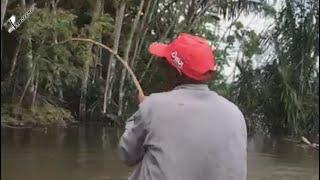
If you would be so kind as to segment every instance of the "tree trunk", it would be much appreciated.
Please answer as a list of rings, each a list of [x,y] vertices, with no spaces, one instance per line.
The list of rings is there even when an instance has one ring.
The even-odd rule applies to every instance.
[[[56,16],[56,12],[57,10],[58,4],[60,0],[53,0],[51,1],[52,7],[53,15]],[[63,101],[64,96],[63,91],[63,87],[61,86],[59,86],[58,93],[58,97],[60,101]],[[53,34],[53,43],[56,44],[58,43],[58,39],[57,36],[58,36],[56,31],[54,31]],[[57,55],[54,55],[54,62],[58,62],[58,58]],[[61,80],[61,77],[57,77],[60,78]]]
[[[32,77],[30,76],[25,85],[22,93],[19,100],[18,104],[21,105],[23,100],[28,87],[32,79]]]
[[[139,45],[139,47],[138,47],[136,56],[139,56],[141,52],[142,46],[144,44],[144,40],[147,33],[147,31],[146,29],[143,33],[142,37],[140,41],[141,43]],[[158,4],[158,1],[154,1],[156,2],[154,3],[152,9],[148,18],[147,24],[149,24],[151,21],[156,8]],[[133,68],[134,70],[137,64],[137,60],[136,62],[133,58],[134,63],[133,61]],[[134,57],[135,59],[135,56]]]
[[[39,72],[36,72],[35,83],[35,85],[32,98],[31,107],[32,109],[34,107],[36,100],[37,93],[39,80]]]
[[[138,51],[139,44],[143,44],[143,40],[144,38],[145,37],[141,36],[141,33],[143,32],[145,25],[149,12],[151,4],[152,1],[149,1],[146,8],[145,13],[142,20],[139,30],[136,36],[137,37],[136,40],[134,52],[133,56],[129,64],[130,64],[130,65],[134,70],[134,64]],[[153,3],[155,4],[158,2]],[[145,32],[147,32],[146,29]],[[145,36],[145,33],[144,34]]]
[[[86,101],[87,93],[88,83],[90,68],[90,59],[87,59],[84,64],[84,71],[81,88],[81,93],[79,107],[79,120],[84,121],[86,120]],[[92,39],[94,38],[93,29],[94,24],[97,18],[99,17],[102,3],[103,0],[97,0],[92,12],[93,12],[93,16],[91,24],[90,23],[89,34],[90,38]],[[90,54],[91,54],[92,46],[92,44],[88,44],[87,47],[87,53]],[[91,56],[88,57],[92,58]]]
[[[2,31],[3,23],[6,11],[8,0],[1,0],[1,29]]]
[[[98,56],[96,60],[95,62],[94,60],[94,74],[93,72],[94,77],[93,79],[94,83],[98,83],[100,88],[100,80],[102,79],[102,71],[101,67],[103,59],[103,48],[102,48],[99,46],[97,46],[97,50]],[[101,3],[100,15],[104,15],[104,9],[105,3],[103,0]],[[99,38],[99,42],[103,43],[103,32],[100,33],[98,40]],[[100,96],[103,93],[99,93],[99,98]]]
[[[2,35],[2,31],[3,23],[6,11],[8,0],[1,0],[1,62],[3,58],[2,59],[3,52],[2,54],[3,47],[3,43],[2,45],[3,40]]]
[[[26,9],[26,1],[25,0],[21,0],[21,4],[24,10]]]
[[[25,55],[25,59],[24,59],[26,64],[25,67],[26,73],[25,77],[26,77],[30,78],[26,81],[26,85],[25,88],[26,88],[22,94],[20,100],[22,100],[26,93],[27,98],[25,100],[25,104],[29,107],[31,106],[32,102],[32,97],[31,99],[34,89],[34,66],[35,66],[33,62],[32,39],[31,37],[25,37],[27,46],[26,47],[27,51]],[[21,6],[22,6],[25,11],[26,9],[26,2],[25,0],[21,0]],[[33,1],[32,1],[29,3],[33,3]],[[21,102],[20,102],[18,103],[23,103]],[[21,43],[23,43],[22,41]]]
[[[60,0],[51,0],[52,12],[55,19],[56,17],[56,12],[58,4]],[[58,97],[60,101],[63,101],[63,90],[61,86],[60,86],[58,90]],[[55,30],[53,33],[53,44],[57,44],[58,42],[57,37],[57,33]],[[54,55],[53,60],[54,58],[54,62],[58,62],[58,58],[57,55]],[[58,22],[53,22],[56,23]],[[61,77],[56,77],[59,78]]]
[[[34,65],[33,61],[33,57],[32,42],[31,37],[28,37],[28,43],[27,41],[28,47],[28,51],[26,55],[26,60],[27,64],[26,68],[27,72],[27,77],[31,77],[31,81],[29,87],[28,85],[27,92],[26,105],[29,107],[31,107],[32,102],[31,95],[33,94],[34,88],[34,70],[33,70],[35,65]]]
[[[156,8],[158,4],[158,0],[154,1],[149,1],[146,8],[144,16],[141,23],[140,28],[137,35],[136,34],[137,39],[136,40],[135,47],[134,51],[133,56],[130,62],[130,66],[134,72],[136,67],[138,61],[136,61],[136,58],[138,58],[140,54],[143,43],[144,44],[146,35],[148,31],[148,27],[144,25],[146,24],[144,23],[150,24],[153,15]],[[128,93],[132,93],[133,89],[131,88],[133,85],[133,83],[129,83],[128,85],[130,88],[130,90],[124,92],[125,94]],[[150,11],[151,2],[153,2],[153,4],[151,9]],[[125,110],[128,108],[126,107],[123,109]],[[143,33],[142,35],[140,34]],[[127,102],[126,103],[127,105]]]
[[[26,92],[27,92],[31,82],[33,78],[34,71],[34,67],[31,67],[32,70],[31,70],[28,80],[27,80],[22,93],[19,100],[18,104],[21,105],[25,96]]]
[[[113,68],[113,71],[111,71],[112,75],[110,77],[110,81],[108,90],[107,95],[107,104],[111,104],[112,98],[113,89],[115,74],[114,69],[115,71],[115,67],[117,63],[118,62],[114,60],[114,55],[113,56],[112,61],[114,61],[114,64],[112,64],[111,68]],[[119,36],[120,38],[120,33]],[[111,62],[110,60],[109,63]],[[121,24],[122,26],[122,23]]]
[[[124,59],[124,60],[128,62],[130,49],[131,49],[132,40],[138,24],[142,10],[144,2],[144,0],[141,0],[138,12],[137,13],[132,26],[128,41],[127,42],[127,46],[125,50]],[[118,117],[120,117],[122,116],[123,106],[123,98],[125,94],[124,92],[125,92],[124,88],[124,84],[126,77],[126,72],[127,72],[125,68],[123,68],[121,74],[120,84],[119,91],[119,98],[118,103],[119,107],[118,112]]]
[[[14,55],[12,61],[12,65],[9,72],[9,76],[8,79],[10,83],[12,79],[12,78],[17,62],[18,56],[20,51],[22,40],[22,38],[19,38],[17,46],[15,50]]]
[[[84,66],[84,70],[82,82],[81,87],[81,93],[79,107],[79,119],[80,121],[84,121],[86,116],[86,101],[87,91],[87,87],[89,72],[89,62],[90,61],[86,60]],[[92,46],[88,45],[86,46],[90,47]]]
[[[102,113],[106,114],[107,105],[109,101],[110,103],[112,96],[112,89],[113,79],[115,72],[115,66],[117,61],[114,59],[114,55],[111,53],[109,60],[109,63],[107,71],[107,75],[105,84],[104,97],[103,104],[103,108]],[[122,1],[116,13],[116,18],[114,34],[114,38],[113,51],[117,53],[118,51],[119,43],[121,32],[122,24],[124,16],[125,9],[126,3],[125,5],[125,1]]]

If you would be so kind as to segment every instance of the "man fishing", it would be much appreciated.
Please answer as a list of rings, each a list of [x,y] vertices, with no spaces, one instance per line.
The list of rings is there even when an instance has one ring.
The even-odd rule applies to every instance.
[[[149,46],[149,52],[153,55],[162,59],[167,66],[166,77],[173,87],[170,91],[152,94],[146,97],[138,96],[139,110],[126,122],[126,129],[119,142],[119,152],[121,160],[129,166],[136,166],[129,180],[246,180],[247,168],[246,152],[247,136],[245,121],[243,116],[237,106],[208,88],[207,82],[211,80],[216,69],[215,59],[211,48],[205,39],[182,32],[174,41],[168,44],[154,43]]]

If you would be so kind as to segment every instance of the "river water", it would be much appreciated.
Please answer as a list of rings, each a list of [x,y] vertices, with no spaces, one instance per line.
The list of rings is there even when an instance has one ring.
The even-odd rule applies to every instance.
[[[132,170],[121,163],[118,158],[116,149],[118,140],[121,134],[121,130],[98,126],[82,126],[65,129],[55,129],[43,130],[44,129],[25,130],[1,129],[1,179],[6,180],[116,180],[127,179]],[[315,151],[299,146],[295,143],[279,138],[266,138],[261,136],[257,136],[248,140],[248,180],[315,180],[319,179],[319,152]]]

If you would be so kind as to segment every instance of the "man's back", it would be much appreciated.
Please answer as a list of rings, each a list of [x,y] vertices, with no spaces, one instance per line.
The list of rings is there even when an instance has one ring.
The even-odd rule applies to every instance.
[[[207,85],[199,85],[192,84],[180,86],[169,92],[153,94],[140,105],[139,119],[134,122],[136,127],[131,135],[132,136],[138,131],[144,131],[139,133],[137,141],[142,141],[143,147],[143,154],[131,179],[148,180],[246,180],[246,128],[244,119],[241,113],[235,105],[208,89]],[[127,144],[124,136],[120,143],[120,152],[125,160],[128,149],[134,149]],[[143,125],[139,125],[140,120]]]

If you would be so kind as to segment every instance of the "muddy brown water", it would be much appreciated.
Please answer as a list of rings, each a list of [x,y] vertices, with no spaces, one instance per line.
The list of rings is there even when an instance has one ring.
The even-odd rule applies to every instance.
[[[65,129],[53,129],[45,130],[41,129],[25,130],[1,129],[1,179],[6,180],[116,180],[127,179],[132,170],[121,163],[117,155],[117,142],[122,132],[119,130],[98,126],[81,126]],[[303,147],[282,138],[269,138],[258,136],[248,140],[248,180],[315,180],[319,179],[319,151],[314,151]]]

